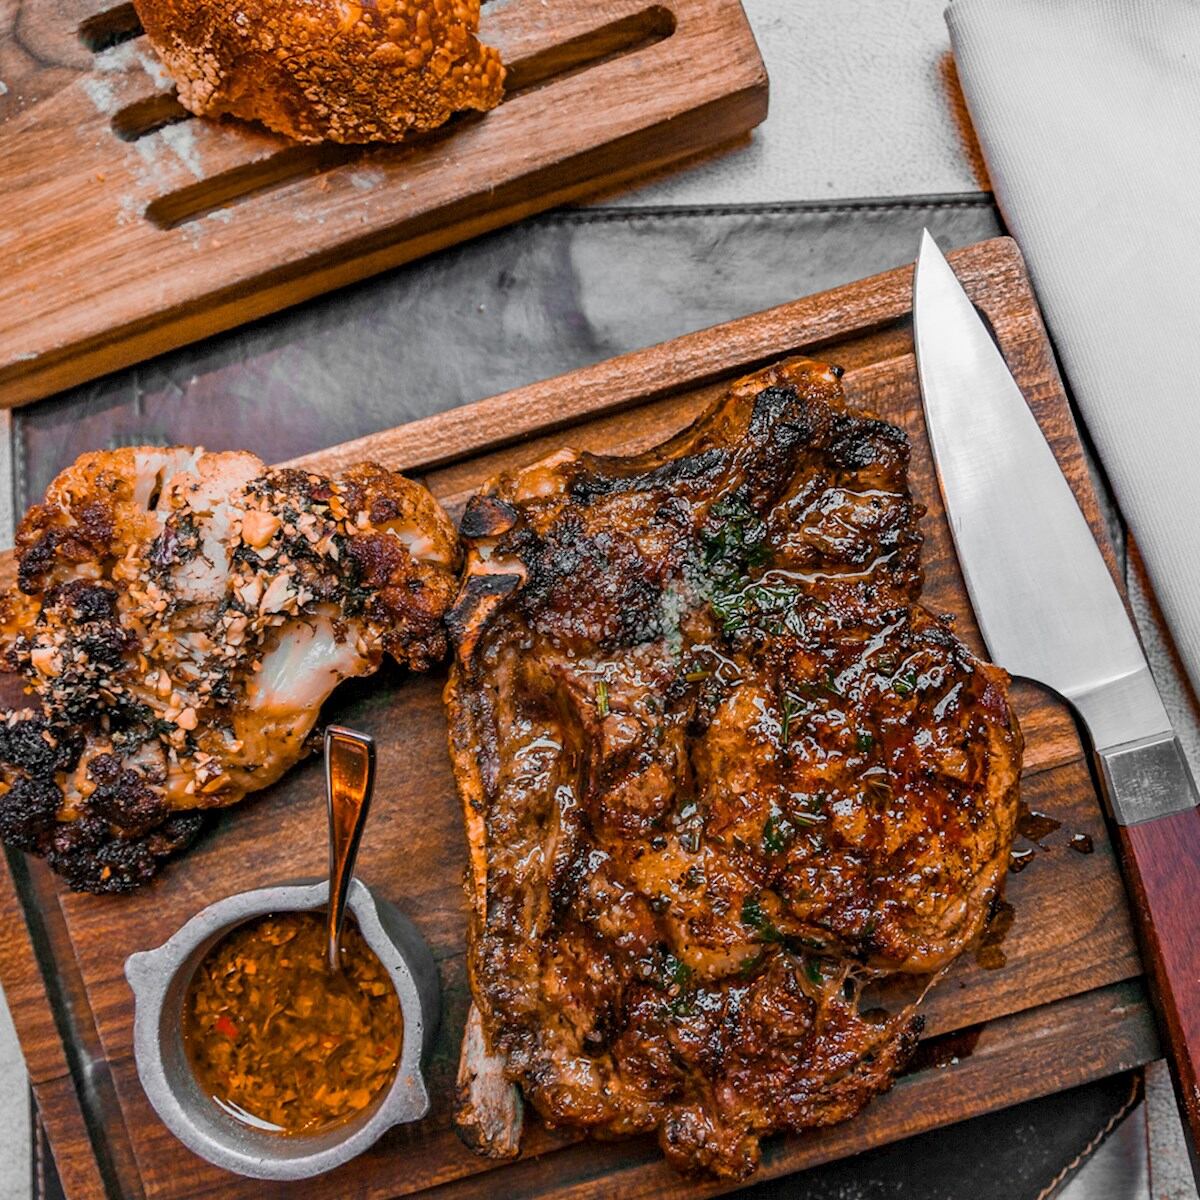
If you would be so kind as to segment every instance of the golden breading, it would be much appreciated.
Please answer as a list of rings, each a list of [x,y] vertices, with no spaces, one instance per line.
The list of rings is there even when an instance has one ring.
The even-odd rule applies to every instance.
[[[410,132],[434,129],[463,109],[488,110],[501,102],[505,72],[497,51],[478,42],[480,0],[303,0],[297,4],[268,0],[135,0],[135,7],[149,38],[176,81],[180,103],[199,116],[231,115],[259,122],[298,141],[356,143],[400,140]]]

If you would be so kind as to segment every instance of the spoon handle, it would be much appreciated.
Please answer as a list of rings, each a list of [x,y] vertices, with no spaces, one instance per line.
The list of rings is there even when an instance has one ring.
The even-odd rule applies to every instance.
[[[345,911],[345,904],[353,874],[353,870],[373,791],[375,774],[375,744],[370,736],[344,727],[327,726],[324,743],[330,843],[330,887],[327,919],[329,964],[333,970],[340,970],[339,942]]]

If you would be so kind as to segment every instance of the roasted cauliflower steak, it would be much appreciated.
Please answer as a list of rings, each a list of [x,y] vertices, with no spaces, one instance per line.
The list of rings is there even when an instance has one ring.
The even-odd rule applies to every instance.
[[[426,669],[446,653],[443,615],[454,594],[459,552],[454,526],[426,489],[383,467],[364,462],[331,479],[307,470],[269,469],[252,453],[142,447],[90,453],[59,475],[21,523],[16,538],[17,586],[6,595],[0,615],[0,665],[25,679],[29,702],[0,721],[0,838],[46,859],[77,890],[114,893],[137,887],[197,834],[205,810],[230,805],[272,782],[301,758],[321,705],[339,681],[375,671],[386,654],[416,670]]]

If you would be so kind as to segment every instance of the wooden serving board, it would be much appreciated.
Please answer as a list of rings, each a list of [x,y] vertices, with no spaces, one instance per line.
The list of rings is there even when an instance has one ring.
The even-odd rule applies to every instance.
[[[38,0],[6,6],[0,18],[0,163],[0,406],[18,405],[561,203],[628,181],[742,137],[767,115],[766,72],[739,0],[492,0],[484,4],[481,37],[500,50],[509,70],[504,103],[488,114],[460,114],[440,130],[392,147],[301,146],[247,123],[194,119],[182,109],[128,2],[107,6],[105,0]]]
[[[445,747],[441,673],[410,677],[388,671],[347,688],[331,702],[329,717],[370,731],[380,742],[379,790],[360,859],[360,874],[414,917],[435,951],[444,990],[442,1024],[430,1071],[433,1111],[423,1123],[389,1132],[369,1153],[324,1178],[293,1185],[270,1185],[229,1175],[192,1156],[160,1124],[142,1094],[131,1057],[132,998],[121,971],[128,953],[157,945],[202,906],[230,892],[323,872],[326,852],[320,763],[308,762],[257,799],[220,817],[217,828],[143,893],[100,899],[64,893],[42,863],[13,856],[0,907],[0,973],[71,1197],[114,1195],[174,1198],[358,1197],[369,1200],[434,1193],[441,1197],[693,1197],[728,1190],[728,1185],[685,1183],[662,1163],[653,1140],[580,1142],[529,1121],[521,1160],[501,1165],[472,1156],[450,1130],[453,1078],[468,995],[464,975],[464,838]],[[909,1073],[858,1117],[842,1126],[767,1142],[761,1177],[777,1175],[1144,1063],[1159,1054],[1117,867],[1076,729],[1064,706],[1031,685],[1019,685],[1014,693],[1027,743],[1023,793],[1027,806],[1062,823],[1037,844],[1018,840],[1031,861],[1007,881],[1016,921],[1000,947],[1006,964],[989,970],[968,953],[927,999],[925,1041]],[[921,420],[911,341],[910,270],[895,271],[312,456],[304,463],[333,470],[365,454],[423,477],[454,513],[486,477],[568,443],[594,450],[632,452],[648,446],[687,423],[728,380],[784,355],[805,351],[842,364],[851,401],[907,428],[913,440],[912,488],[924,505],[926,604],[955,615],[961,636],[981,648],[939,500]],[[1008,240],[993,240],[950,256],[968,290],[992,321],[998,339],[1103,545],[1108,548],[1077,435],[1019,254]],[[1095,851],[1080,854],[1068,844],[1077,833],[1090,836]]]

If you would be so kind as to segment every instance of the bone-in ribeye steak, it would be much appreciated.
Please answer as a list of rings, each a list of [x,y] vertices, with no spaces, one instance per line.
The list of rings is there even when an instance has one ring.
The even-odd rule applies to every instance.
[[[886,976],[936,974],[977,936],[1004,876],[1016,815],[1022,739],[1007,700],[1005,672],[972,656],[944,622],[920,607],[920,510],[907,488],[908,440],[898,427],[846,410],[838,369],[798,359],[741,380],[693,426],[658,448],[628,459],[565,451],[488,484],[463,515],[469,566],[450,622],[457,652],[447,692],[452,750],[470,838],[472,918],[469,970],[482,1033],[468,1054],[492,1058],[548,1121],[612,1135],[654,1130],[675,1166],[738,1178],[755,1169],[761,1135],[842,1121],[886,1088],[913,1048],[921,1024],[911,1004],[892,1014],[869,1010],[861,991]],[[485,1068],[464,1062],[466,1083]]]

